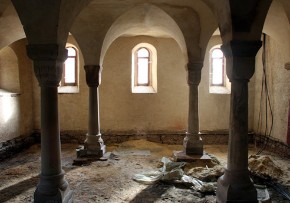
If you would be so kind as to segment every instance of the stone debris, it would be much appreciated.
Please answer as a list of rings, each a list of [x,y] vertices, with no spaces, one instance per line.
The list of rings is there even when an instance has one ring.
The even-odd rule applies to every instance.
[[[194,190],[198,191],[202,193],[206,193],[215,192],[217,185],[214,183],[206,183],[196,178],[190,176],[184,175],[181,180],[181,182],[187,183],[190,184],[190,188]]]
[[[185,203],[189,202],[200,203],[216,203],[216,197],[214,192],[200,192],[193,188],[191,183],[187,184],[183,182],[179,184],[175,180],[174,183],[157,180],[156,184],[144,185],[132,180],[133,174],[143,174],[144,171],[153,171],[161,173],[158,169],[163,167],[164,163],[160,162],[159,158],[164,157],[170,157],[173,150],[178,150],[182,149],[182,145],[178,146],[164,145],[149,142],[144,141],[130,141],[121,145],[124,150],[129,149],[150,150],[151,156],[121,156],[110,152],[115,151],[121,152],[121,150],[115,150],[118,146],[114,145],[107,148],[110,153],[106,154],[107,161],[94,161],[90,164],[86,166],[73,166],[72,163],[76,156],[75,149],[79,144],[66,144],[62,145],[62,160],[63,168],[66,173],[66,178],[74,192],[74,202],[78,203],[89,202],[114,203],[123,203],[127,202],[134,203],[148,202],[161,203],[175,203],[180,202]],[[1,192],[0,197],[0,202],[10,202],[17,203],[32,202],[35,188],[39,180],[38,176],[40,169],[40,145],[34,145],[34,146],[12,158],[0,163],[0,188]],[[283,168],[284,175],[279,178],[279,182],[284,180],[288,185],[283,184],[285,190],[289,193],[290,180],[289,160],[282,160],[274,156],[270,155],[271,159],[279,166]],[[210,154],[214,154],[223,165],[226,161],[224,146],[206,147]],[[281,203],[288,203],[288,200],[275,190],[267,186],[272,202]],[[186,175],[192,177],[192,175],[188,174],[188,170],[195,168],[194,164],[190,165],[187,164],[181,167]],[[207,186],[214,187],[216,183],[212,185],[207,185],[207,181],[202,180],[205,190],[200,188],[201,191],[210,190]],[[258,192],[261,201],[267,199],[264,191]],[[202,171],[206,174],[207,167],[204,167]],[[201,186],[196,183],[196,187]],[[156,174],[150,174],[155,177]]]
[[[196,191],[198,191],[202,193],[207,193],[214,192],[216,189],[216,184],[212,183],[206,183],[194,177],[187,175],[186,174],[183,169],[186,164],[185,162],[172,162],[169,158],[163,157],[161,160],[164,166],[157,171],[147,172],[140,174],[136,174],[133,176],[133,180],[137,181],[137,182],[145,184],[151,184],[155,183],[159,181],[162,181],[175,184],[182,184]],[[216,173],[213,174],[216,175]],[[202,167],[197,167],[200,168]]]
[[[186,173],[191,176],[205,182],[216,182],[218,178],[222,175],[223,175],[224,171],[224,167],[220,165],[216,165],[212,168],[196,167],[189,169],[188,170]]]
[[[159,171],[150,171],[152,172],[147,172],[140,174],[136,174],[133,176],[133,180],[134,180],[140,183],[145,184],[152,184],[160,180],[160,179],[162,175],[163,174]]]
[[[283,169],[282,169],[277,165],[275,163],[269,156],[263,155],[260,156],[256,155],[251,155],[249,158],[249,162],[248,167],[249,165],[250,172],[260,177],[267,179],[271,179],[276,180],[280,178],[283,174]]]

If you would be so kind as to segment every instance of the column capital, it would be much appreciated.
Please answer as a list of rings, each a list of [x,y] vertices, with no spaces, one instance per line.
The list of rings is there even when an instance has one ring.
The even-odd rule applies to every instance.
[[[88,86],[91,87],[98,87],[100,85],[101,81],[101,66],[99,65],[85,65],[84,67],[86,74],[86,81]]]
[[[223,52],[226,57],[226,64],[227,74],[230,80],[249,80],[252,76],[254,74],[255,68],[255,57],[258,51],[262,45],[262,43],[260,40],[254,41],[233,40],[223,45],[222,44],[221,48]]]
[[[37,78],[40,86],[43,87],[55,87],[59,86],[59,83],[61,79],[63,68],[63,63],[67,57],[67,51],[65,48],[61,48],[58,44],[30,44],[26,47],[27,49],[27,53],[28,57],[34,61],[34,71]]]
[[[187,79],[188,85],[199,85],[199,84],[201,80],[201,70],[203,66],[203,62],[189,62],[187,65]]]

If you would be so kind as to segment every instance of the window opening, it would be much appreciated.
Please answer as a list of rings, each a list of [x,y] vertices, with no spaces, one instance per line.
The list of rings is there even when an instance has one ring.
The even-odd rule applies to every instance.
[[[211,56],[211,85],[214,86],[224,86],[224,57],[223,52],[218,48],[216,48],[212,51]]]
[[[136,84],[138,86],[149,86],[150,84],[150,54],[149,50],[143,47],[144,48],[140,48],[137,52],[137,68],[136,73],[137,77]]]
[[[131,78],[131,87],[132,93],[157,93],[157,52],[155,48],[155,47],[148,43],[140,43],[135,46],[132,50],[132,65],[131,69],[132,73]]]
[[[210,60],[209,75],[209,93],[220,94],[230,94],[231,90],[231,85],[229,79],[227,78],[226,71],[226,60],[224,55],[221,49],[220,50],[220,45],[216,45],[218,46],[213,47],[210,52],[209,55]]]
[[[64,63],[63,70],[63,74],[61,82],[61,86],[76,86],[77,84],[77,52],[75,48],[71,47],[67,47],[68,52],[68,56],[65,62]]]

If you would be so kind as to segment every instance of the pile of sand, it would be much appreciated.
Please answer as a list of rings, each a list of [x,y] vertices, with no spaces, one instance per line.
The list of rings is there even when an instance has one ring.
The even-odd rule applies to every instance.
[[[274,162],[269,156],[264,155],[260,156],[256,155],[251,155],[249,159],[249,163],[248,165],[251,172],[259,176],[264,178],[276,180],[283,176],[283,169],[281,168],[276,164]]]

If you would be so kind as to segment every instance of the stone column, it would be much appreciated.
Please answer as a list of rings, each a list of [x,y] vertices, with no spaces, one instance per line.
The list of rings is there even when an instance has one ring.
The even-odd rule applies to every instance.
[[[218,179],[217,198],[217,202],[221,203],[228,202],[243,202],[252,203],[257,202],[257,192],[249,177],[248,166],[248,82],[254,73],[255,69],[255,57],[257,52],[261,46],[261,41],[230,41],[229,43],[222,46],[222,48],[227,60],[227,74],[231,82],[231,96],[230,119],[228,151],[228,157],[227,164],[224,175]]]
[[[41,168],[40,181],[34,194],[34,203],[57,202],[72,202],[72,192],[69,190],[67,181],[64,178],[64,172],[61,166],[61,159],[60,152],[61,154],[59,126],[58,111],[58,97],[57,89],[62,75],[63,63],[67,56],[67,50],[63,47],[61,47],[56,44],[43,44],[39,45],[27,45],[27,54],[34,62],[34,71],[39,83],[41,91]]]
[[[186,137],[184,139],[184,144],[183,142],[185,153],[186,151],[186,155],[203,155],[203,143],[201,138],[199,134],[199,124],[198,103],[198,86],[200,82],[201,78],[201,70],[203,65],[200,61],[196,63],[188,63],[187,67],[188,69],[188,77],[187,81],[189,86],[189,101],[188,122],[188,129],[186,133]]]
[[[86,80],[87,84],[89,87],[89,118],[88,131],[84,145],[84,149],[80,150],[78,153],[78,157],[85,157],[98,159],[104,155],[106,146],[105,146],[101,137],[100,129],[99,106],[99,95],[100,73],[100,66],[96,65],[87,65],[83,68],[85,68],[86,74]]]
[[[189,99],[188,122],[188,128],[183,143],[183,151],[173,151],[174,160],[177,161],[194,162],[198,161],[201,167],[210,164],[210,156],[204,155],[203,148],[203,142],[200,136],[199,131],[199,125],[198,102],[198,87],[201,80],[201,70],[203,66],[203,62],[197,62],[193,63],[187,63],[187,70],[188,74],[187,76],[187,80],[189,87]]]

